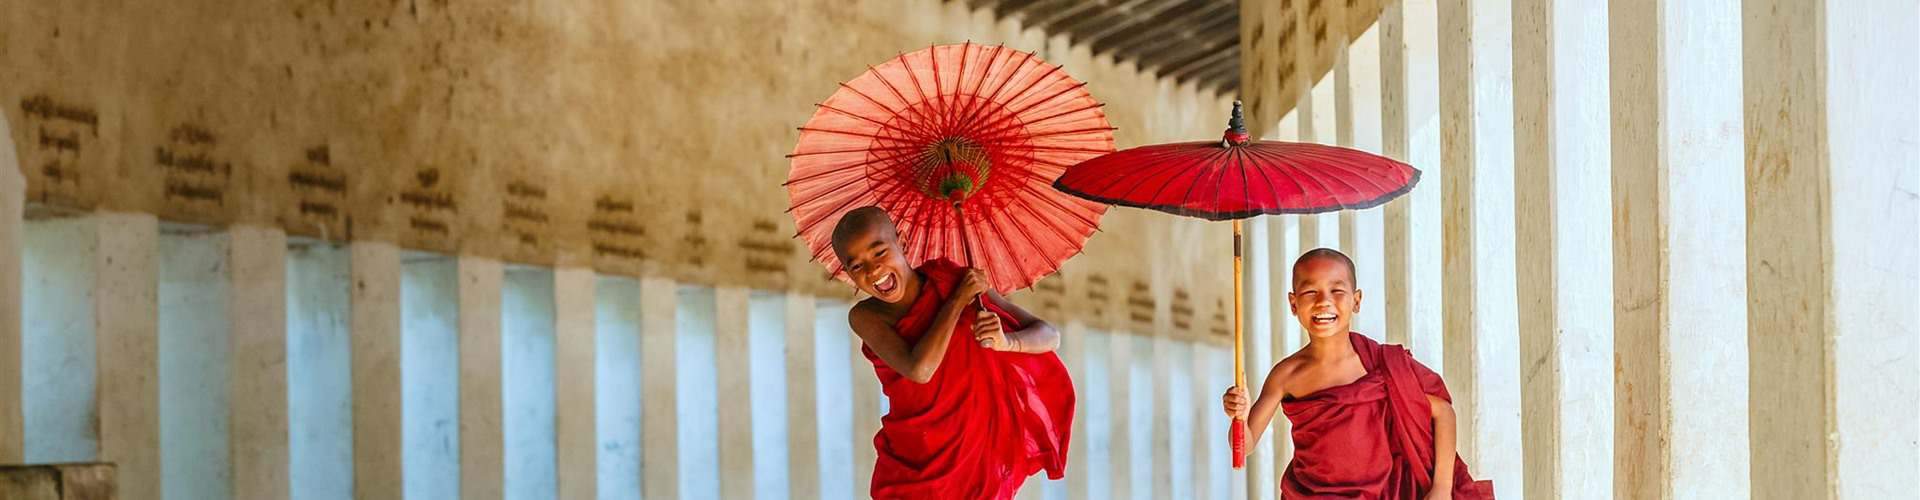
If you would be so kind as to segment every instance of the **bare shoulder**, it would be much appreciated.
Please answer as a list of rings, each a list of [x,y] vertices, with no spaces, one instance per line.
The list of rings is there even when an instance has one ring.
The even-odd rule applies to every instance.
[[[1275,366],[1273,371],[1276,375],[1281,374],[1292,375],[1300,371],[1308,365],[1309,361],[1302,351],[1298,351],[1280,360]]]
[[[886,323],[885,313],[881,309],[876,299],[869,298],[856,303],[850,309],[848,313],[848,321],[857,333],[865,327],[870,327]]]
[[[1265,386],[1267,391],[1280,390],[1284,393],[1291,393],[1285,390],[1289,380],[1293,380],[1307,364],[1306,360],[1296,352],[1276,363],[1266,379]]]

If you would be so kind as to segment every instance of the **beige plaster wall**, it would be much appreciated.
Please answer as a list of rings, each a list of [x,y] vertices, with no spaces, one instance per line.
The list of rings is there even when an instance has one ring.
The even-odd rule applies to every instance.
[[[796,128],[841,81],[898,52],[950,42],[1005,43],[1063,65],[1105,103],[1120,147],[1214,137],[1223,126],[1231,98],[1177,86],[956,2],[930,0],[798,1],[533,1],[502,5],[425,0],[86,2],[8,2],[0,7],[0,104],[12,124],[30,201],[41,206],[145,212],[179,222],[279,225],[291,235],[392,242],[407,247],[547,265],[586,265],[606,273],[666,276],[680,281],[845,295],[794,239],[783,182]],[[1164,313],[1178,330],[1224,333],[1230,274],[1227,227],[1116,208],[1079,258],[1022,300],[1052,315],[1076,317],[1098,327],[1145,332]]]

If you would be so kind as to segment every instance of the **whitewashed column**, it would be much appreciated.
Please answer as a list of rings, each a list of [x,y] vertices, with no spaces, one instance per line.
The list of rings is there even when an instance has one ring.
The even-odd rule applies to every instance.
[[[1069,321],[1062,326],[1060,346],[1056,351],[1067,369],[1076,389],[1076,406],[1070,430],[1071,439],[1068,454],[1068,465],[1066,473],[1067,498],[1071,500],[1088,500],[1089,465],[1087,448],[1090,437],[1086,422],[1089,409],[1084,406],[1086,398],[1081,395],[1090,382],[1087,367],[1086,337],[1090,332],[1085,325],[1077,321]]]
[[[118,486],[124,491],[155,495],[162,491],[160,435],[161,431],[158,326],[158,223],[152,215],[128,213],[100,213],[93,216],[98,241],[93,310],[97,340],[98,393],[97,398],[100,433],[100,460],[115,463]]]
[[[349,296],[350,307],[351,339],[354,489],[355,497],[362,500],[394,499],[403,497],[400,281],[401,269],[399,250],[390,243],[364,241],[352,243],[349,251],[352,286]]]
[[[457,289],[459,372],[459,444],[460,496],[468,500],[501,499],[505,494],[504,478],[508,472],[505,455],[505,429],[502,412],[504,397],[502,374],[504,366],[503,353],[502,311],[503,267],[498,260],[464,255],[457,258],[458,285]]]
[[[1131,466],[1134,449],[1131,437],[1131,412],[1130,401],[1132,393],[1133,334],[1116,330],[1107,333],[1108,343],[1108,382],[1111,423],[1109,430],[1110,453],[1109,460],[1111,475],[1107,480],[1111,482],[1111,498],[1120,499],[1134,498],[1132,491],[1134,472]]]
[[[1337,73],[1344,70],[1344,65],[1336,65],[1333,72],[1311,86],[1305,94],[1310,105],[1303,104],[1303,109],[1311,112],[1301,114],[1301,131],[1302,141],[1326,144],[1340,144],[1338,115],[1339,107],[1335,94]],[[1341,242],[1341,213],[1335,212],[1298,216],[1302,252],[1318,248],[1328,248],[1346,251]]]
[[[1409,279],[1413,321],[1408,338],[1417,360],[1444,374],[1442,333],[1444,326],[1443,308],[1448,302],[1443,296],[1443,195],[1447,166],[1442,162],[1439,80],[1439,56],[1437,3],[1431,0],[1404,1],[1406,85],[1408,161],[1424,170],[1421,183],[1403,199],[1407,200],[1409,243]]]
[[[1191,397],[1192,424],[1191,441],[1193,461],[1193,490],[1190,499],[1231,498],[1231,491],[1216,491],[1213,478],[1228,466],[1229,454],[1215,452],[1229,436],[1212,432],[1216,427],[1225,427],[1217,422],[1228,419],[1219,405],[1220,395],[1224,387],[1214,385],[1212,372],[1220,369],[1213,362],[1215,348],[1201,340],[1191,340],[1188,352],[1190,358],[1188,362]],[[1081,500],[1083,496],[1070,496],[1075,500]],[[1074,435],[1079,436],[1080,429],[1076,427]],[[1081,418],[1076,413],[1076,423]]]
[[[1271,328],[1271,256],[1268,231],[1269,218],[1262,217],[1243,220],[1243,236],[1238,243],[1243,256],[1242,276],[1243,300],[1239,321],[1243,328],[1244,366],[1246,378],[1246,391],[1250,397],[1257,397],[1262,387],[1265,375],[1274,362]],[[1270,426],[1262,436],[1262,441],[1248,443],[1253,448],[1246,461],[1248,499],[1273,498],[1276,494],[1273,487],[1276,483],[1275,444],[1285,439],[1274,431],[1282,426]]]
[[[20,169],[9,126],[4,116],[0,116],[0,463],[19,463],[25,460],[25,401],[23,397],[24,359],[22,304],[22,246],[24,221],[25,181]]]
[[[228,300],[230,355],[229,443],[232,468],[232,495],[236,498],[270,500],[290,498],[290,460],[288,416],[287,243],[283,230],[244,225],[231,228],[228,237],[230,282]]]
[[[589,499],[598,497],[598,450],[600,439],[597,430],[597,372],[596,275],[590,268],[561,268],[554,271],[554,315],[555,346],[554,379],[557,494],[562,499]]]
[[[820,463],[820,427],[816,385],[818,381],[815,342],[815,299],[809,295],[789,291],[785,297],[785,362],[789,498],[796,500],[818,499],[822,497]]]
[[[1383,207],[1342,212],[1341,244],[1355,262],[1357,269],[1357,289],[1362,291],[1363,304],[1353,321],[1353,328],[1377,340],[1384,340],[1386,335],[1387,286],[1385,261]],[[1345,115],[1350,121],[1351,147],[1376,154],[1382,154],[1380,51],[1380,31],[1377,24],[1355,38],[1351,46],[1341,48],[1349,54],[1345,59],[1350,75],[1346,85],[1351,111]]]
[[[225,233],[198,227],[176,226],[162,230],[158,242],[158,357],[161,495],[167,498],[226,498],[232,496],[229,416],[231,411],[228,305],[228,239]]]
[[[1386,0],[1377,23],[1380,36],[1380,102],[1381,154],[1404,162],[1409,161],[1410,126],[1408,105],[1406,9],[1404,0]],[[1391,201],[1382,207],[1383,233],[1382,273],[1385,280],[1385,288],[1375,292],[1374,306],[1382,310],[1385,322],[1382,341],[1410,346],[1413,308],[1411,262],[1412,238],[1409,209],[1411,193]],[[1424,171],[1433,170],[1433,166],[1413,165]]]
[[[1609,7],[1609,29],[1615,304],[1615,497],[1620,498],[1665,498],[1697,491],[1730,498],[1750,497],[1745,220],[1743,198],[1740,10],[1737,0],[1613,0]]]
[[[351,251],[344,245],[307,240],[294,242],[288,250],[286,285],[287,373],[289,444],[289,490],[301,498],[351,499],[354,494],[354,452],[353,327]]]
[[[1515,197],[1521,359],[1524,365],[1522,423],[1527,497],[1612,499],[1612,290],[1609,139],[1608,48],[1605,5],[1600,2],[1525,0],[1514,5],[1514,26],[1515,64]]]
[[[1445,316],[1445,372],[1459,419],[1459,452],[1480,476],[1494,479],[1498,496],[1517,498],[1523,490],[1520,430],[1520,378],[1514,273],[1513,154],[1511,4],[1502,0],[1444,0],[1439,3],[1440,105],[1442,116],[1442,153],[1449,173],[1445,178],[1444,286],[1450,299]]]
[[[1172,498],[1174,483],[1173,467],[1172,463],[1175,459],[1170,438],[1171,422],[1171,412],[1175,411],[1171,400],[1172,368],[1169,358],[1172,353],[1173,342],[1166,330],[1151,335],[1152,352],[1143,353],[1148,361],[1152,375],[1153,398],[1150,406],[1153,417],[1152,438],[1152,462],[1153,480],[1152,498]],[[1265,334],[1249,337],[1253,339],[1266,338]]]
[[[1432,0],[1393,0],[1385,4],[1380,18],[1382,99],[1382,152],[1386,156],[1408,162],[1423,173],[1414,190],[1384,206],[1385,258],[1387,342],[1407,344],[1420,362],[1441,371],[1441,266],[1440,201],[1442,165],[1439,160],[1436,6]]]
[[[716,370],[715,393],[732,396],[717,398],[720,470],[715,473],[726,479],[719,482],[722,498],[753,498],[754,487],[752,406],[750,392],[752,363],[739,365],[722,367]],[[749,352],[748,312],[750,298],[748,289],[736,287],[716,287],[715,292],[715,353],[745,358]]]
[[[679,498],[679,458],[675,338],[676,334],[677,284],[670,279],[649,277],[640,280],[642,387],[642,485],[645,498]]]
[[[872,364],[862,353],[863,343],[856,337],[852,337],[850,343],[852,348],[849,355],[853,418],[852,449],[854,474],[853,491],[858,496],[864,497],[870,494],[873,471],[877,456],[874,440],[880,428],[880,408],[881,388]]]
[[[1748,335],[1751,360],[1752,492],[1756,498],[1892,498],[1911,495],[1912,472],[1920,467],[1920,382],[1915,351],[1920,330],[1920,240],[1915,230],[1920,166],[1920,77],[1912,55],[1920,52],[1920,17],[1911,1],[1817,1],[1748,0],[1743,3],[1746,176]]]

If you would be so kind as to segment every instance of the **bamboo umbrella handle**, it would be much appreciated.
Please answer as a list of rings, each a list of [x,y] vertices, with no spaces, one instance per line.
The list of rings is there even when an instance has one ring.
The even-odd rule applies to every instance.
[[[1236,384],[1244,393],[1246,384],[1244,370],[1244,353],[1241,310],[1242,306],[1242,225],[1240,220],[1236,219],[1231,222],[1233,234],[1233,280],[1234,304],[1233,317],[1234,373]],[[1230,441],[1233,469],[1244,468],[1247,449],[1248,430],[1245,421],[1235,416],[1230,429]]]
[[[967,261],[967,265],[970,270],[977,267],[971,249],[971,243],[967,228],[964,210],[960,201],[954,201],[953,206],[961,229],[963,253]],[[980,311],[990,311],[987,307],[986,294],[983,293],[976,297],[976,308]],[[993,348],[993,341],[989,339],[982,339],[977,342],[982,348]]]

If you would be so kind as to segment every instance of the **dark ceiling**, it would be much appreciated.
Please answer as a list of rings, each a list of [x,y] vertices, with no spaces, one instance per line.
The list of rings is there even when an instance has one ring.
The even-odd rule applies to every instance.
[[[1239,95],[1242,72],[1241,27],[1242,0],[949,0],[992,11],[998,18],[1018,20],[1025,28],[1038,29],[1050,35],[1066,35],[1073,44],[1088,46],[1096,56],[1111,56],[1115,61],[1132,62],[1141,70],[1222,95]],[[1247,0],[1249,12],[1264,12],[1277,32],[1263,35],[1261,26],[1252,27],[1255,33],[1280,45],[1307,42],[1315,44],[1311,64],[1298,64],[1300,51],[1281,46],[1269,55],[1276,96],[1299,96],[1301,79],[1293,73],[1294,68],[1305,68],[1316,81],[1332,69],[1342,43],[1328,44],[1329,20],[1335,13],[1344,20],[1346,43],[1373,26],[1387,0]],[[1306,29],[1311,37],[1293,37],[1295,25]],[[1284,97],[1276,109],[1283,113],[1294,101]],[[1306,7],[1306,19],[1299,19],[1300,7]]]
[[[1018,19],[1026,28],[1037,28],[1049,34],[1065,34],[1074,44],[1089,46],[1096,56],[1107,55],[1119,61],[1132,61],[1142,70],[1181,82],[1195,82],[1200,88],[1229,93],[1237,88],[1239,79],[1240,2],[1236,0],[963,0],[972,7],[991,9],[1001,18]]]

